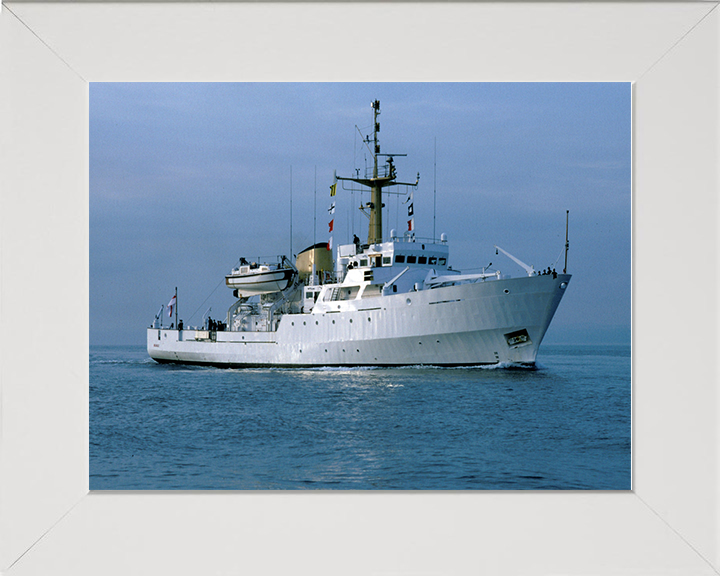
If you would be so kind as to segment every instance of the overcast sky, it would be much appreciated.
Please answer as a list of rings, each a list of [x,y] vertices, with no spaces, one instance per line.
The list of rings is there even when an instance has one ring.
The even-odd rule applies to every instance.
[[[240,258],[289,254],[292,196],[292,250],[295,254],[313,243],[328,240],[327,211],[333,172],[348,177],[371,161],[358,133],[371,134],[373,99],[381,100],[381,151],[408,155],[396,158],[399,180],[413,181],[419,171],[420,184],[414,195],[416,235],[433,237],[433,191],[436,187],[435,230],[448,235],[451,265],[467,271],[488,265],[517,277],[525,272],[492,247],[496,244],[537,269],[554,265],[562,269],[566,210],[570,210],[570,247],[567,269],[574,276],[546,338],[546,343],[629,343],[631,310],[631,91],[630,83],[555,83],[359,84],[267,83],[209,84],[91,83],[90,96],[90,344],[144,344],[146,328],[178,287],[179,315],[187,325],[199,324],[209,306],[213,317],[223,319],[233,299],[223,279]],[[360,197],[338,190],[334,245],[351,241],[353,232],[367,239],[367,219],[358,209]],[[406,229],[406,208],[393,196],[386,199],[385,229]],[[317,225],[314,233],[312,207],[317,189]]]

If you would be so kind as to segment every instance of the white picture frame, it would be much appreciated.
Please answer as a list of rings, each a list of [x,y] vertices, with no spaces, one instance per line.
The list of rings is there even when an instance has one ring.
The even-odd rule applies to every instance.
[[[720,13],[715,2],[616,3],[317,3],[54,3],[4,2],[0,15],[0,358],[2,437],[0,491],[0,572],[10,574],[355,574],[360,575],[505,574],[653,574],[711,575],[720,573],[720,447],[717,424],[720,401],[717,378],[718,208]],[[633,490],[629,492],[367,492],[88,493],[88,81],[218,81],[633,81]]]

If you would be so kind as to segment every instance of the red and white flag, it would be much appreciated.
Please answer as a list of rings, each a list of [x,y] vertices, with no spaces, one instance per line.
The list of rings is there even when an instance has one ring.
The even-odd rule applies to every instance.
[[[332,251],[333,245],[333,239],[331,235],[327,244],[327,249],[328,251]]]
[[[408,231],[413,231],[414,229],[414,218],[410,218],[412,219],[408,220]]]
[[[176,302],[176,297],[174,294],[170,301],[167,305],[167,313],[168,317],[172,317],[174,306],[175,308]]]
[[[329,222],[329,232],[331,232],[333,231],[334,223],[334,219]]]

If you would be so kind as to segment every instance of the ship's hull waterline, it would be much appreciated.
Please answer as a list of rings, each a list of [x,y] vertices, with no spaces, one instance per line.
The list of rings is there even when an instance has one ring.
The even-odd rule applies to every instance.
[[[461,366],[500,364],[534,366],[538,349],[571,277],[568,273],[556,276],[546,275],[470,283],[358,300],[339,307],[337,311],[284,315],[275,331],[227,331],[177,330],[150,328],[147,332],[148,354],[157,362],[234,367],[402,366],[407,365]]]

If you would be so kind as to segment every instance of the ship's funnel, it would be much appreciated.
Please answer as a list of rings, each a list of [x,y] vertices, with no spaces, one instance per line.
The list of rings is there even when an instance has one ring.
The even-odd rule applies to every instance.
[[[319,243],[307,248],[298,254],[295,264],[299,274],[301,281],[306,282],[312,274],[313,264],[315,265],[315,271],[321,278],[324,272],[328,272],[332,273],[333,267],[332,251],[327,249],[327,243]]]

